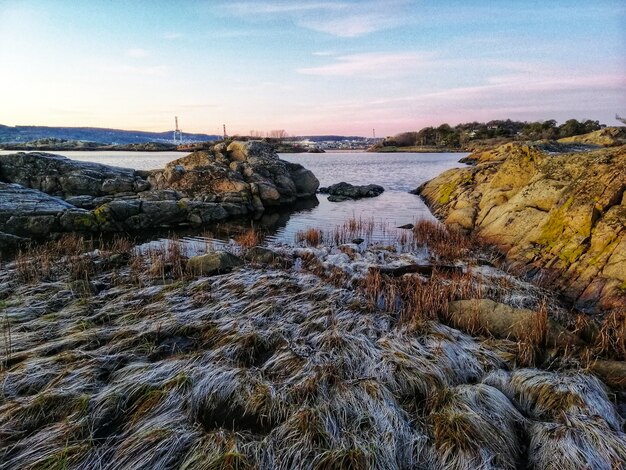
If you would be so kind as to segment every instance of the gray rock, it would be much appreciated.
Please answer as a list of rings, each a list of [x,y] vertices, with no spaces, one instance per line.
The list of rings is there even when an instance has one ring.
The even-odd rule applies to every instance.
[[[186,203],[187,211],[187,217],[190,222],[195,225],[202,225],[226,219],[230,215],[222,205],[215,203],[191,201]]]
[[[142,204],[142,214],[150,221],[150,225],[154,227],[175,225],[187,221],[187,211],[186,206],[184,203],[176,201],[144,201]]]
[[[182,196],[176,191],[172,190],[151,190],[138,193],[139,198],[144,200],[151,201],[159,201],[170,200],[175,201],[181,199]]]
[[[4,253],[14,250],[19,246],[28,242],[29,239],[2,232],[0,232],[0,257]]]
[[[94,201],[94,197],[86,195],[81,196],[71,196],[66,198],[65,201],[74,206],[79,208],[90,209],[97,207],[97,205]]]
[[[15,235],[27,237],[36,236],[43,236],[60,229],[59,218],[66,213],[73,213],[77,215],[89,214],[85,210],[77,208],[59,198],[51,196],[40,191],[31,189],[15,184],[0,183],[0,231]]]
[[[266,207],[294,202],[296,198],[313,194],[319,183],[312,173],[301,166],[280,160],[273,147],[267,143],[251,141],[217,145],[207,150],[194,152],[167,165],[163,170],[139,171],[71,160],[61,156],[38,152],[14,154],[0,157],[0,180],[19,183],[17,187],[4,186],[0,191],[0,230],[11,234],[36,237],[59,231],[116,231],[207,224],[233,216],[242,216],[254,211],[263,211]]]
[[[291,267],[293,264],[293,260],[289,259],[282,255],[268,248],[257,246],[255,246],[246,251],[244,258],[248,261],[264,265],[278,265],[285,268]]]
[[[319,183],[312,173],[300,165],[289,163],[279,159],[273,147],[267,143],[256,141],[240,142],[236,141],[229,144],[227,148],[223,146],[215,146],[210,150],[198,151],[168,164],[165,169],[152,172],[149,179],[154,189],[173,189],[178,190],[197,200],[201,197],[213,196],[216,202],[250,205],[257,211],[263,210],[266,206],[275,206],[294,202],[299,197],[309,196],[315,193]]]
[[[142,205],[141,201],[137,200],[114,200],[108,204],[109,209],[114,220],[119,221],[124,221],[130,217],[136,215],[140,213],[142,209]]]
[[[344,182],[339,183],[318,189],[320,193],[329,194],[328,200],[332,202],[338,202],[348,200],[370,197],[376,197],[384,192],[384,188],[381,186],[373,184],[360,186],[356,185],[352,185]]]
[[[48,194],[61,195],[81,195],[100,196],[125,191],[133,191],[136,179],[140,179],[132,169],[119,168],[95,163],[72,160],[62,156],[40,152],[20,153],[0,156],[0,180],[7,182],[17,183],[28,188],[37,189]]]
[[[187,264],[187,269],[195,275],[211,275],[229,272],[238,267],[243,265],[244,263],[242,259],[230,253],[223,251],[217,251],[203,255],[190,258]]]
[[[319,181],[311,171],[298,164],[287,162],[286,166],[294,183],[298,197],[306,197],[313,196],[316,192],[319,186]]]

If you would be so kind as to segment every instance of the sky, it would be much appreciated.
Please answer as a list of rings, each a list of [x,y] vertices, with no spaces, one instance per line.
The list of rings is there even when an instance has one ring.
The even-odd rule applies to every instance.
[[[283,129],[290,135],[335,134],[385,136],[433,125],[497,119],[538,120],[592,119],[616,126],[615,113],[626,115],[626,3],[622,0],[446,0],[317,0],[295,1],[267,0],[158,1],[0,0],[0,124],[93,127],[162,131],[173,129],[176,114],[183,132],[221,133],[223,123],[230,135]]]

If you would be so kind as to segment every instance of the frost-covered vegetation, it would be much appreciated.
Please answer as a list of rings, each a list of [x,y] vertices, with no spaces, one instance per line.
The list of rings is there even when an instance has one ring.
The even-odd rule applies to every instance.
[[[367,243],[373,229],[371,221],[348,220],[344,226],[325,231],[312,229],[297,235],[297,247],[273,247],[273,252],[254,250],[261,237],[251,231],[239,235],[230,250],[248,260],[242,268],[216,276],[200,276],[188,271],[186,247],[180,240],[138,251],[129,240],[117,239],[92,250],[83,239],[71,237],[23,252],[0,270],[0,469],[414,469],[619,468],[626,459],[626,438],[617,406],[622,399],[591,372],[594,354],[616,359],[617,355],[606,343],[619,344],[619,325],[604,326],[597,338],[551,344],[547,332],[557,319],[572,338],[590,319],[567,322],[567,312],[545,291],[495,267],[499,263],[473,240],[431,222],[418,221],[412,230],[389,229],[396,239],[387,246]],[[479,319],[461,324],[449,314],[448,302],[473,298],[487,299],[525,309],[534,316],[524,338],[500,337]]]

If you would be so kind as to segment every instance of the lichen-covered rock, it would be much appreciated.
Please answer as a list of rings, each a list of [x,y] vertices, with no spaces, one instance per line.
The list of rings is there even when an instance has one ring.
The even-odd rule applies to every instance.
[[[618,146],[626,144],[626,127],[609,127],[585,134],[559,139],[559,143],[571,144],[572,143],[609,147],[614,146]]]
[[[509,261],[536,276],[540,275],[584,311],[609,310],[625,305],[626,299],[626,146],[580,153],[551,155],[529,145],[508,144],[491,152],[492,158],[481,157],[477,166],[450,170],[421,186],[418,190],[437,216],[453,227],[474,232],[506,254]]]
[[[226,251],[216,251],[203,255],[191,257],[188,261],[187,265],[187,269],[195,275],[211,275],[229,272],[238,267],[243,265],[244,263],[242,259]]]
[[[262,210],[266,207],[292,203],[299,197],[306,197],[314,194],[320,184],[313,174],[300,165],[288,163],[280,159],[270,144],[257,141],[240,142],[236,140],[227,146],[217,145],[209,150],[196,151],[187,156],[169,163],[164,170],[155,171],[148,177],[154,189],[174,189],[196,200],[210,198],[217,202],[246,205],[251,210]]]

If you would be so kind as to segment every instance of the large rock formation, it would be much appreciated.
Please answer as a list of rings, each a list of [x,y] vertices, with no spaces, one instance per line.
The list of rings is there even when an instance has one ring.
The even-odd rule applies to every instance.
[[[38,152],[0,156],[0,248],[14,244],[21,239],[15,237],[39,238],[55,232],[74,231],[119,231],[207,224],[233,216],[240,216],[256,211],[263,211],[266,207],[293,203],[298,198],[315,195],[319,183],[313,174],[300,165],[282,161],[270,145],[260,142],[232,142],[228,147],[219,143],[208,150],[198,151],[167,165],[165,169],[146,172],[72,160],[56,155]]]
[[[520,144],[508,144],[476,156],[477,166],[450,170],[417,189],[437,216],[449,225],[467,231],[474,231],[486,241],[498,247],[512,264],[525,268],[531,276],[542,276],[582,310],[592,311],[622,308],[626,302],[626,146],[574,154],[548,154],[534,147]]]
[[[223,144],[216,145],[209,150],[196,151],[187,156],[169,163],[164,170],[155,171],[148,177],[153,187],[158,189],[169,188],[184,191],[189,197],[196,198],[212,197],[214,201],[242,204],[250,204],[256,209],[294,202],[299,197],[305,197],[314,195],[320,183],[311,172],[300,165],[280,160],[277,154],[269,144],[257,141],[240,142],[234,141],[227,147]]]

